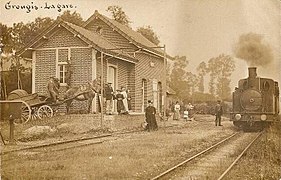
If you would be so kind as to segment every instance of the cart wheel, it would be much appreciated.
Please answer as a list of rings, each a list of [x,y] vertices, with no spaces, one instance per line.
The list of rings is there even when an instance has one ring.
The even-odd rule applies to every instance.
[[[17,124],[23,124],[27,122],[31,119],[31,112],[32,112],[30,107],[27,103],[23,101],[22,104],[22,109],[21,107],[22,112],[21,115],[21,119],[18,119],[14,120],[14,123]]]
[[[49,118],[53,116],[53,111],[51,107],[47,105],[44,105],[40,107],[39,108],[37,112],[37,117],[38,115],[39,119],[44,119],[42,118],[47,117]]]
[[[37,114],[39,108],[37,107],[31,107],[31,120],[37,120],[35,119],[39,118],[38,116],[38,112]]]

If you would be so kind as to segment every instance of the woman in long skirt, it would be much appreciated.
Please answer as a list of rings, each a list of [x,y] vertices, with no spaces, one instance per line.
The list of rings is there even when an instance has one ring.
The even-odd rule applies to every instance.
[[[123,95],[124,99],[123,100],[124,110],[124,114],[128,114],[129,109],[128,108],[128,104],[127,97],[126,88],[124,87],[122,87],[122,91],[121,94]]]
[[[173,119],[175,120],[179,120],[180,118],[180,106],[178,101],[177,101],[174,107],[174,115]]]
[[[145,116],[147,124],[147,128],[145,128],[149,131],[154,130],[158,130],[158,127],[155,115],[156,115],[156,109],[152,104],[153,102],[149,100],[148,102],[148,106],[145,110]]]

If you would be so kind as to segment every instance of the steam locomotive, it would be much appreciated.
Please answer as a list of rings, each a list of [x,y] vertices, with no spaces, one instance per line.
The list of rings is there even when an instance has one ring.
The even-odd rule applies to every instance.
[[[249,78],[239,80],[238,85],[233,93],[233,108],[230,114],[230,120],[233,121],[233,124],[243,129],[259,129],[269,125],[270,123],[275,121],[279,121],[279,91],[278,82],[271,79],[266,78],[262,78],[257,76],[256,67],[249,67],[248,70],[249,74]]]

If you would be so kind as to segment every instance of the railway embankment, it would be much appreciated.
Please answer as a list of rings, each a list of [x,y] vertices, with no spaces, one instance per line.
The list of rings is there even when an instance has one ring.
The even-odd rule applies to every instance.
[[[48,150],[38,149],[33,149],[15,152],[2,155],[2,176],[13,180],[19,177],[26,179],[59,179],[148,179],[162,172],[176,163],[199,152],[201,150],[217,142],[236,131],[231,122],[224,118],[223,122],[223,126],[214,126],[214,116],[205,115],[207,116],[197,115],[193,121],[178,121],[170,120],[165,122],[159,121],[160,130],[152,132],[137,131],[112,137],[98,143],[94,143],[90,145],[71,148],[61,148],[65,150],[57,151],[58,146],[48,147]],[[131,123],[123,119],[120,119],[120,124],[116,122],[115,127],[121,127],[125,124]],[[140,126],[139,121],[137,125]]]
[[[280,179],[281,175],[281,124],[279,121],[278,123],[272,124],[272,126],[266,130],[258,141],[254,143],[252,147],[250,147],[249,151],[243,157],[234,167],[228,174],[225,179],[235,179],[239,180],[250,179]]]

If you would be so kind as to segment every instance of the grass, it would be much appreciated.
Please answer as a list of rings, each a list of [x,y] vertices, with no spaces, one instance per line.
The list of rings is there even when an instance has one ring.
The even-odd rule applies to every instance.
[[[267,130],[266,129],[266,133],[262,136],[261,140],[256,142],[249,150],[243,158],[235,167],[229,174],[227,177],[229,179],[236,179],[241,180],[247,179],[276,180],[281,178],[281,153],[280,155],[281,149],[281,122],[274,124]]]
[[[10,155],[5,156],[4,159],[15,159],[11,161],[3,161],[3,174],[11,179],[18,179],[22,178],[27,179],[103,179],[147,179],[166,169],[178,161],[184,156],[190,156],[195,153],[198,149],[202,148],[207,145],[205,139],[215,139],[232,133],[231,127],[227,130],[222,131],[212,126],[206,125],[210,129],[206,129],[202,135],[202,126],[189,124],[188,128],[166,130],[165,132],[161,129],[156,132],[146,133],[148,132],[135,133],[113,141],[109,141],[102,144],[80,148],[70,149],[63,151],[52,152],[41,154],[24,156]],[[178,133],[166,133],[169,131]],[[216,132],[221,131],[221,133]]]

